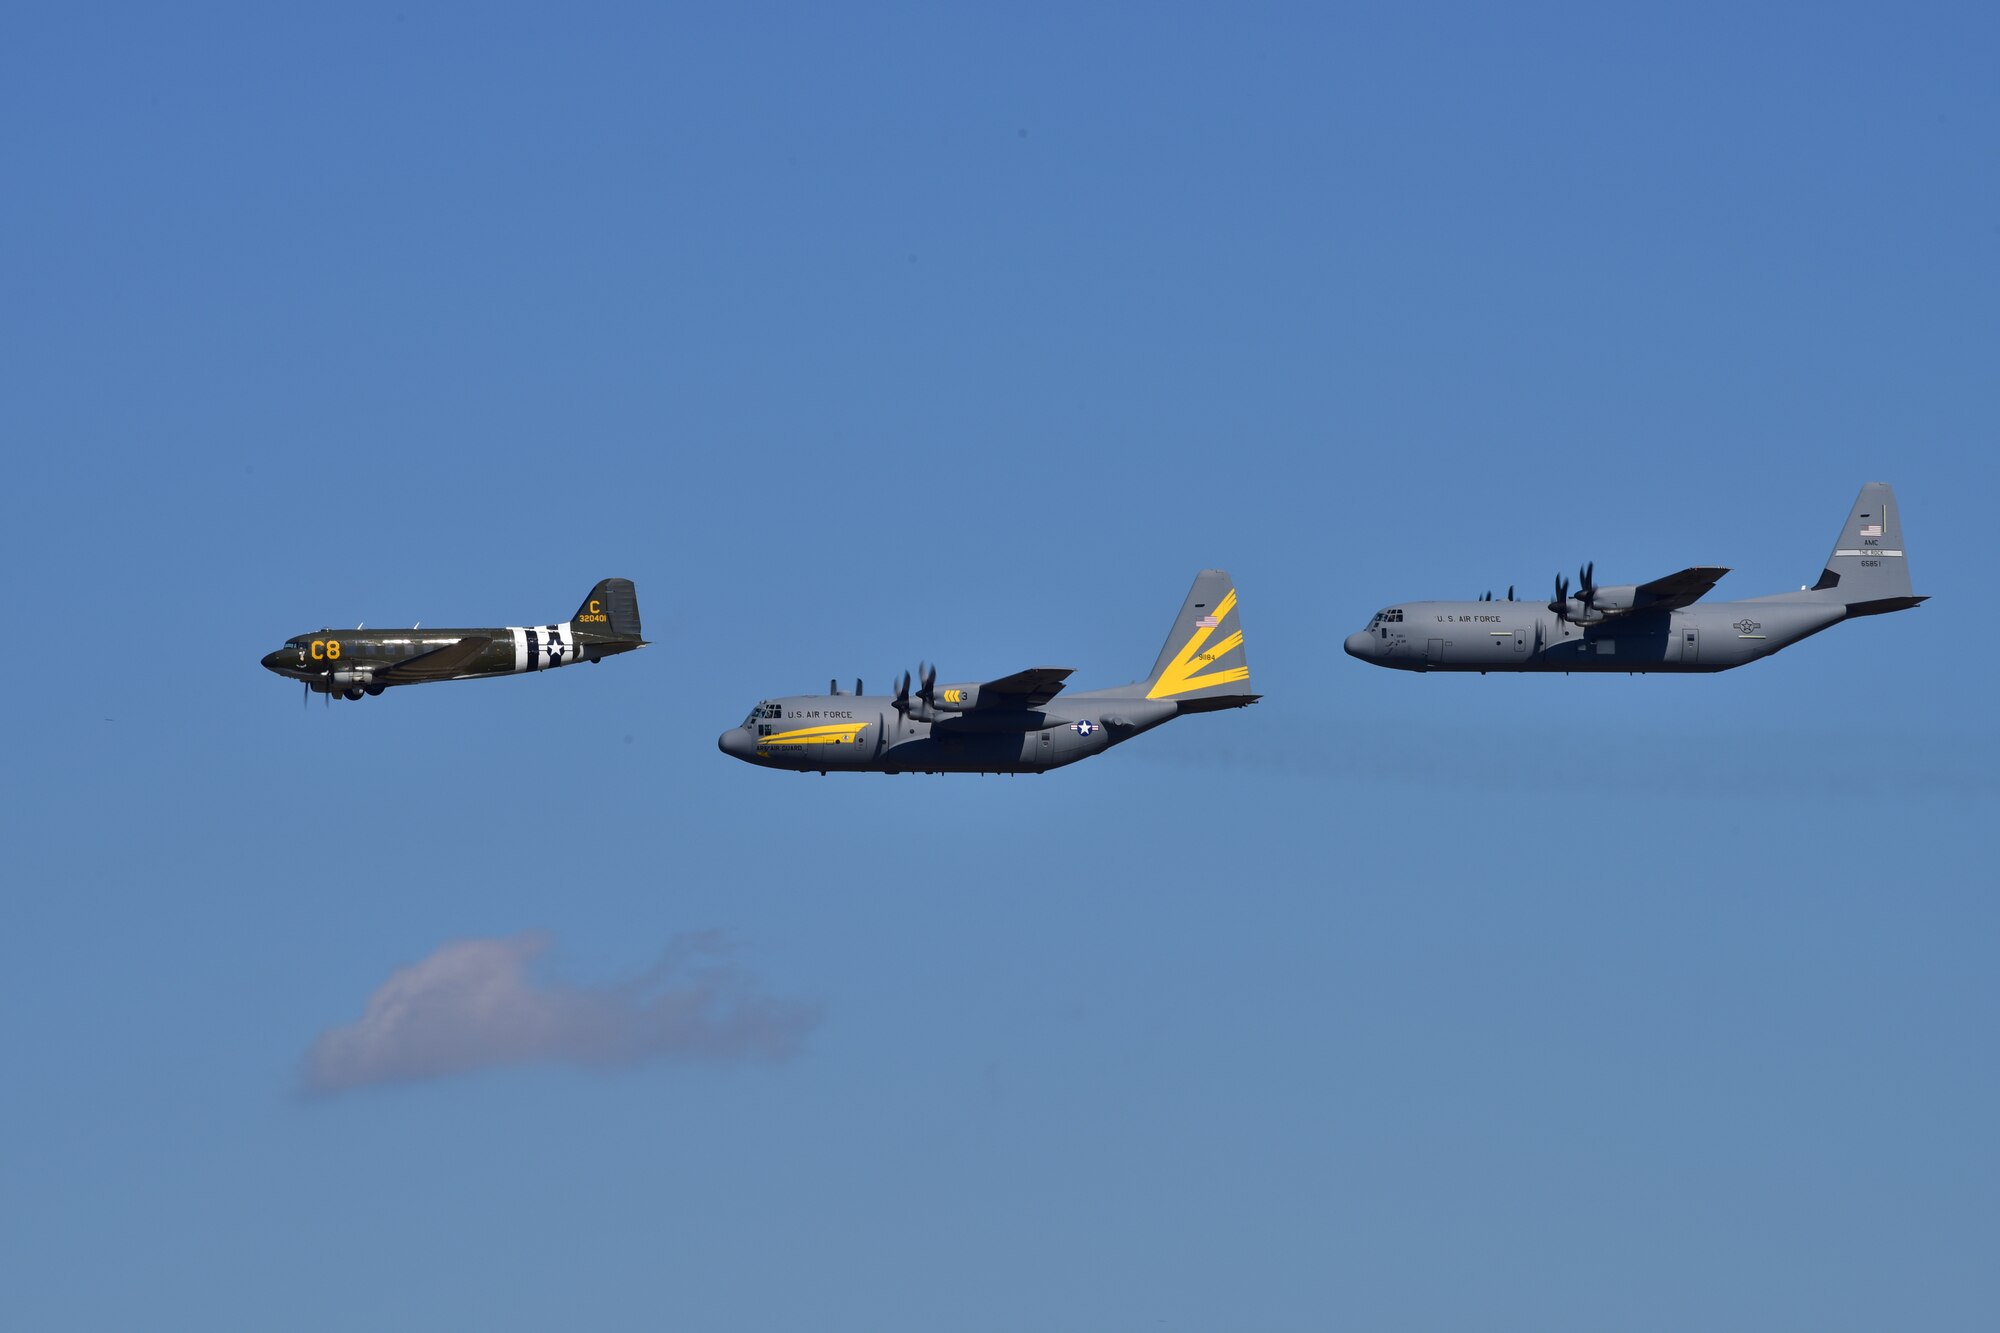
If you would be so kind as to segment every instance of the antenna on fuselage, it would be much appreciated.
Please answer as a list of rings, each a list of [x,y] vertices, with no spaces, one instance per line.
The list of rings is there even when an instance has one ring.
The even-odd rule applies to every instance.
[[[838,697],[840,693],[837,683],[837,679],[830,679],[829,686],[829,691],[830,695]]]
[[[855,684],[855,689],[854,693],[858,697],[864,694],[863,684],[862,679],[857,677]]]

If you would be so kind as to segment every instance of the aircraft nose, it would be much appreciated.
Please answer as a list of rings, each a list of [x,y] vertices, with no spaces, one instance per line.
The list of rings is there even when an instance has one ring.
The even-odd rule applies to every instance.
[[[286,650],[278,650],[267,654],[261,660],[261,664],[264,668],[275,672],[280,671],[285,664]]]
[[[1358,659],[1367,660],[1373,655],[1374,638],[1367,631],[1359,631],[1347,637],[1344,647],[1347,654]]]
[[[749,730],[743,727],[738,727],[723,732],[718,739],[718,747],[723,753],[742,760],[750,761],[754,747]]]

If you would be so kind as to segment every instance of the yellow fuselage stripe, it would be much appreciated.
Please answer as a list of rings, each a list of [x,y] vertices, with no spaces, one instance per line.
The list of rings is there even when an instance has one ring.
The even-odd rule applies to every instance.
[[[822,726],[783,732],[757,738],[756,747],[816,745],[854,742],[867,723],[853,723]]]

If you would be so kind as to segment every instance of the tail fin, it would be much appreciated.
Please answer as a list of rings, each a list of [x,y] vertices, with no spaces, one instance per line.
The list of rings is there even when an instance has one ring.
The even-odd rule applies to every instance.
[[[1257,700],[1250,688],[1250,676],[1233,581],[1226,572],[1212,569],[1199,573],[1150,676],[1143,683],[1147,699],[1176,699],[1185,712],[1242,706]]]
[[[1912,607],[1926,598],[1914,596],[1902,534],[1899,508],[1890,484],[1870,482],[1861,489],[1831,556],[1812,591],[1846,604],[1851,615],[1873,614]]]
[[[600,580],[572,618],[571,625],[575,630],[600,637],[624,640],[643,641],[635,587],[631,581],[619,578]]]

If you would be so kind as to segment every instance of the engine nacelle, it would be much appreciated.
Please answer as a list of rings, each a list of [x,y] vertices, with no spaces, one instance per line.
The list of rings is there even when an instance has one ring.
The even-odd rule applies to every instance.
[[[1572,596],[1560,604],[1559,616],[1572,624],[1589,625],[1638,609],[1638,591],[1635,585],[1597,587],[1588,606],[1580,596]]]
[[[1615,614],[1638,609],[1638,591],[1635,585],[1599,586],[1594,593],[1594,605],[1597,610],[1609,614]]]
[[[330,683],[336,690],[362,689],[373,685],[373,671],[340,669],[330,673]]]
[[[974,711],[978,708],[980,686],[974,683],[939,686],[934,690],[932,703],[935,711],[943,713],[958,713]]]

